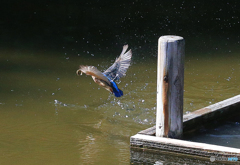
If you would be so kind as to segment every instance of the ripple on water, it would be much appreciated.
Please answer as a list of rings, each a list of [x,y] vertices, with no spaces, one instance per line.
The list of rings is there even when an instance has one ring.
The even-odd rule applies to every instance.
[[[185,85],[184,100],[184,110],[187,111],[193,111],[218,102],[223,100],[234,96],[236,92],[236,89],[238,89],[238,85],[234,82],[232,83],[228,81],[217,81],[214,79],[204,79],[206,80],[196,81],[187,81]]]
[[[29,158],[29,156],[34,155],[34,157],[40,160],[43,155],[46,156],[47,154],[49,158],[53,158],[57,155],[62,155],[64,150],[65,154],[72,150],[75,145],[76,141],[73,135],[74,135],[69,126],[65,124],[53,122],[47,119],[26,119],[28,120],[20,119],[11,122],[11,124],[5,124],[1,125],[1,138],[0,136],[1,153],[0,157],[9,157],[9,158],[13,157],[17,160],[18,159]],[[69,157],[72,157],[74,155],[68,154]],[[9,118],[7,121],[9,122]]]

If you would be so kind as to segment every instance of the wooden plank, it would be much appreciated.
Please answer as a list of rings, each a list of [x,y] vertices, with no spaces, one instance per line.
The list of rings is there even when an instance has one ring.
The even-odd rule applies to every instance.
[[[167,164],[182,165],[186,164],[203,165],[208,164],[215,165],[219,165],[232,164],[236,165],[237,164],[236,161],[228,161],[228,158],[225,158],[225,162],[223,162],[224,160],[219,157],[215,157],[215,156],[208,158],[210,157],[201,157],[201,156],[185,154],[181,153],[171,152],[160,150],[156,151],[151,149],[143,152],[143,149],[135,147],[131,147],[130,152],[131,156],[130,157],[130,164],[149,164],[154,165],[152,164],[160,165]],[[210,158],[216,158],[215,161],[214,161]],[[218,162],[217,160],[218,158]]]
[[[146,135],[155,136],[156,132],[156,126],[152,126],[154,127],[151,127],[147,129],[143,130],[139,132],[138,133],[138,134],[142,134]]]
[[[160,137],[164,137],[181,138],[183,130],[183,89],[184,83],[183,85],[184,75],[184,62],[185,46],[185,42],[183,38],[178,36],[173,36],[167,35],[169,36],[163,36],[159,38],[158,45],[158,57],[157,80],[157,103],[156,126],[156,136]]]
[[[212,123],[215,121],[221,121],[226,119],[232,116],[238,115],[240,112],[240,95],[238,95],[233,97],[214,104],[201,109],[195,111],[190,113],[183,116],[184,124],[184,132],[200,128],[200,126],[205,125],[207,125]]]
[[[226,119],[229,117],[234,116],[240,113],[240,95],[238,95],[233,97],[214,104],[195,111],[190,113],[183,116],[183,126],[184,132],[196,130],[202,126],[205,126],[210,125],[214,121],[221,121]],[[156,132],[156,125],[145,130],[138,132],[138,134],[142,134],[146,135],[155,136]]]
[[[145,148],[148,149],[157,149],[166,151],[175,152],[186,154],[196,155],[206,157],[216,156],[221,157],[240,157],[240,149],[209,144],[196,142],[185,141],[177,139],[166,138],[162,137],[151,136],[139,134],[136,134],[130,138],[130,141],[131,147]]]

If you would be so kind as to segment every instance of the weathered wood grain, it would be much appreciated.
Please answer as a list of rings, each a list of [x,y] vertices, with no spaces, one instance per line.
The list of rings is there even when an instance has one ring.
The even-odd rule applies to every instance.
[[[183,112],[183,104],[184,68],[185,41],[182,37],[176,36],[163,36],[159,38],[158,45],[158,65],[157,72],[158,70],[157,77],[157,104],[156,127],[156,136],[160,137],[164,137],[181,138],[183,130],[183,118],[182,120]]]
[[[173,152],[195,155],[206,157],[214,156],[223,157],[240,157],[240,149],[209,144],[196,142],[185,141],[177,139],[166,138],[162,137],[151,136],[139,134],[136,134],[130,138],[130,142],[132,147],[137,147],[145,149],[156,149]]]

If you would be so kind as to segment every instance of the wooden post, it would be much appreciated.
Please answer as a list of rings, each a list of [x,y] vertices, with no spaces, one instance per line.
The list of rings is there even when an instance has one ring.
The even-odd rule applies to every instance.
[[[157,103],[156,126],[156,136],[161,137],[178,138],[182,138],[183,126],[183,98],[184,76],[184,62],[185,46],[185,42],[183,38],[178,36],[173,36],[167,35],[169,36],[163,36],[159,38],[158,43],[158,52],[157,85]]]

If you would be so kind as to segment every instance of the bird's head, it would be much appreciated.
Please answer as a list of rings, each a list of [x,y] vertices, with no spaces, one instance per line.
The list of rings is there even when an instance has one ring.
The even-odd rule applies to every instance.
[[[82,75],[82,72],[79,68],[76,72],[76,73],[78,76]]]

